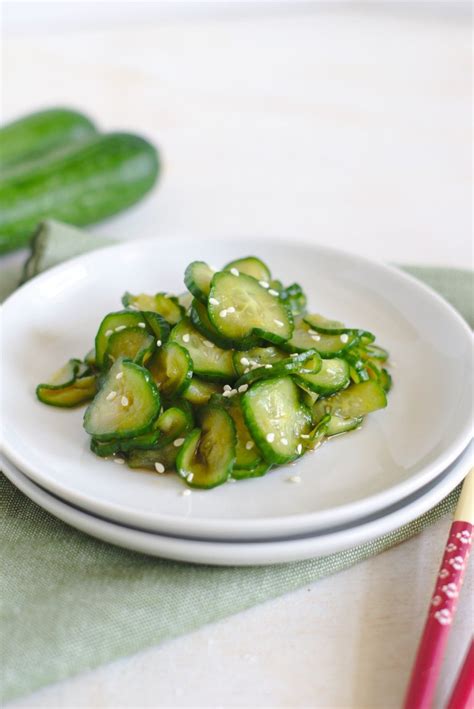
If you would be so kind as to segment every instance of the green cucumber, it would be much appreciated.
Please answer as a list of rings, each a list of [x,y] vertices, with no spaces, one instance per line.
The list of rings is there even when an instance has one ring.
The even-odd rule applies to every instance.
[[[114,439],[130,438],[149,432],[152,428],[158,416],[160,409],[160,394],[149,373],[146,369],[128,360],[119,360],[112,366],[104,380],[103,385],[86,411],[84,417],[84,427],[87,432],[99,441]]]
[[[138,136],[122,133],[97,136],[84,142],[79,142],[76,149],[52,154],[49,159],[35,163],[30,171],[0,182],[0,254],[27,245],[36,224],[45,218],[58,219],[74,225],[81,226],[98,222],[134,204],[146,194],[155,183],[159,169],[157,151],[147,142]]]
[[[261,461],[252,468],[238,468],[234,465],[231,476],[234,479],[239,480],[264,476],[270,470],[272,465],[265,461]]]
[[[95,375],[83,376],[63,385],[55,385],[41,384],[37,387],[36,392],[38,398],[42,403],[63,408],[70,408],[84,403],[93,398],[97,390],[97,379]]]
[[[0,168],[2,172],[2,179],[8,176],[4,169],[24,164],[33,159],[39,158],[56,149],[69,146],[95,135],[97,131],[93,123],[84,114],[65,108],[53,108],[26,115],[0,128]]]
[[[200,418],[200,428],[196,428],[188,435],[180,449],[176,462],[177,471],[190,487],[209,489],[226,482],[232,471],[235,458],[235,429],[232,419],[224,409],[211,406],[207,406],[202,411]]]
[[[133,295],[126,291],[122,297],[122,303],[125,307],[137,310],[145,311],[156,314],[162,318],[168,325],[169,332],[169,325],[175,325],[184,315],[184,309],[180,304],[177,297],[163,293],[158,293],[155,295],[151,295],[143,293],[137,295]],[[164,341],[167,336],[160,338]]]
[[[132,449],[127,455],[126,459],[128,466],[133,469],[139,468],[150,469],[156,472],[163,473],[174,470],[177,456],[180,449],[171,443],[160,448],[149,450]]]
[[[295,283],[280,291],[280,297],[282,301],[288,304],[291,311],[294,316],[300,315],[305,312],[307,301],[306,295],[300,285]]]
[[[255,443],[245,422],[242,410],[240,397],[235,396],[228,400],[227,410],[233,420],[235,428],[236,438],[235,454],[236,454],[234,466],[238,469],[251,469],[262,463],[262,457],[258,448]]]
[[[164,411],[159,417],[156,426],[157,430],[161,435],[159,442],[159,447],[172,442],[178,438],[187,434],[193,428],[193,417],[181,407],[173,406]]]
[[[104,317],[99,327],[95,340],[95,354],[96,364],[98,368],[102,368],[110,337],[116,332],[120,332],[126,328],[138,327],[142,328],[147,326],[146,320],[141,312],[128,310],[124,310],[110,313]]]
[[[360,338],[358,334],[351,332],[351,334],[333,335],[319,333],[301,318],[296,318],[292,338],[280,346],[290,352],[302,352],[311,348],[317,350],[321,357],[326,358],[332,358],[341,356],[358,343]]]
[[[326,395],[334,393],[346,387],[350,381],[349,364],[344,360],[336,357],[332,359],[323,359],[320,371],[316,373],[308,373],[296,372],[294,375],[295,381],[306,389],[321,395]]]
[[[258,258],[254,256],[250,256],[242,258],[230,262],[222,269],[226,271],[231,271],[233,270],[252,277],[258,281],[262,281],[265,285],[264,287],[269,287],[271,279],[271,273],[268,267]]]
[[[173,397],[183,393],[189,385],[193,374],[193,363],[187,350],[176,342],[171,341],[160,347],[147,365],[157,386],[162,394],[166,397]]]
[[[155,338],[144,329],[140,327],[127,327],[124,329],[114,333],[109,337],[104,357],[104,362],[106,367],[110,366],[117,360],[121,358],[131,359],[139,364],[145,364],[154,352],[155,348]]]
[[[223,349],[232,349],[232,343],[228,340],[219,334],[210,320],[206,306],[194,298],[190,311],[190,318],[192,323],[195,327],[204,337]]]
[[[183,395],[183,398],[193,406],[202,406],[207,404],[212,396],[222,391],[222,385],[213,382],[201,380],[197,377],[193,376],[189,385]]]
[[[207,306],[207,302],[211,286],[211,282],[215,272],[209,265],[201,261],[196,261],[189,264],[185,271],[184,282],[189,291],[197,300]]]
[[[253,367],[246,373],[241,376],[235,384],[235,388],[238,389],[243,386],[250,386],[255,382],[259,380],[273,378],[290,374],[296,374],[301,373],[302,378],[307,376],[314,377],[320,371],[322,364],[321,356],[314,350],[308,350],[304,352],[292,355],[292,356],[273,363],[268,363],[257,367]]]
[[[361,426],[363,421],[363,417],[343,417],[336,415],[331,415],[325,431],[326,436],[330,437],[351,431]]]
[[[225,382],[232,381],[237,377],[233,366],[232,353],[230,350],[224,350],[215,345],[201,334],[192,324],[188,318],[183,318],[173,329],[170,335],[171,340],[176,342],[188,351],[193,363],[193,372],[202,378]]]
[[[379,409],[386,407],[387,403],[386,393],[377,381],[373,380],[369,380],[358,384],[353,384],[347,388],[327,398],[318,400],[313,409],[313,417],[319,421],[326,412],[347,419],[359,418]]]
[[[218,272],[213,277],[209,296],[208,309],[210,319],[214,326],[221,335],[234,343],[237,348],[242,349],[243,345],[253,338],[260,337],[276,344],[283,343],[291,337],[293,330],[293,319],[290,311],[287,306],[282,303],[277,292],[262,286],[253,278],[242,273],[236,276],[233,272]]]
[[[276,363],[287,358],[287,353],[283,352],[274,346],[271,345],[267,347],[254,347],[244,352],[240,351],[234,351],[233,358],[234,368],[239,376],[246,374],[252,369],[257,367]]]

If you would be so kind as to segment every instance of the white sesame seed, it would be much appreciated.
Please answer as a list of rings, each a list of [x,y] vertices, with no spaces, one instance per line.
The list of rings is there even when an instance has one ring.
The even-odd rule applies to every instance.
[[[113,330],[110,329],[106,331],[105,334],[106,337],[110,337],[113,333]]]
[[[155,462],[154,466],[157,473],[163,474],[165,471],[165,467],[162,463],[158,462]]]
[[[231,389],[228,393],[229,397],[231,397],[237,394],[237,389]]]
[[[127,407],[129,404],[129,400],[126,396],[122,396],[121,399],[121,404],[123,407]]]
[[[226,390],[227,392],[232,390],[232,387],[230,385],[226,384],[225,384],[223,388],[225,392]]]
[[[238,392],[240,393],[244,393],[248,388],[248,384],[243,384],[238,387]]]
[[[120,325],[115,328],[115,332],[119,332],[125,329],[126,329],[127,326],[125,325]]]
[[[189,343],[190,339],[190,335],[187,333],[185,333],[182,338],[184,343]]]
[[[344,333],[342,335],[341,333],[340,339],[342,343],[347,343],[349,341],[349,337],[348,334]]]
[[[268,292],[270,295],[275,296],[279,296],[279,292],[273,289],[269,289]]]
[[[185,440],[184,438],[178,438],[174,440],[173,444],[175,447],[179,447],[182,446]]]
[[[231,390],[227,390],[223,392],[223,397],[227,398],[231,396]]]
[[[299,436],[303,439],[309,439],[310,437],[310,435],[308,434],[302,434]]]
[[[248,441],[245,446],[246,449],[249,450],[253,449],[254,445],[255,445],[253,441]]]
[[[271,364],[266,364],[264,368],[267,369],[272,369],[273,365]]]
[[[266,289],[270,288],[269,287],[269,283],[263,280],[259,281],[260,286]]]
[[[287,478],[287,481],[292,483],[296,483],[296,484],[301,482],[301,477],[298,475],[292,475]]]
[[[187,496],[191,495],[191,490],[187,489],[185,489],[180,493],[182,497],[183,496]]]
[[[219,316],[222,318],[225,318],[227,315],[227,311],[228,310],[224,309],[219,312]]]
[[[114,458],[113,461],[114,463],[122,465],[125,462],[123,458]]]
[[[297,446],[296,450],[298,454],[301,454],[302,452],[302,445],[300,442]]]
[[[227,308],[227,313],[234,313],[236,310],[234,306],[231,306]]]
[[[118,380],[122,378],[123,376],[123,371],[121,371],[117,373],[115,378]]]
[[[266,438],[267,442],[272,443],[275,439],[275,433],[271,432],[266,435]]]
[[[288,439],[287,439],[284,437],[282,437],[281,440],[282,445],[287,446],[288,444]]]
[[[310,335],[314,335],[319,334],[316,331],[310,328],[309,330],[308,328],[308,332]]]
[[[293,358],[298,357],[298,353],[291,353],[290,356],[291,357]]]
[[[160,347],[162,346],[162,342],[159,338],[156,342],[157,346]]]
[[[213,305],[219,305],[219,301],[215,298],[214,297],[210,297],[209,299],[209,303]]]
[[[194,474],[192,472],[187,475],[186,479],[188,482],[192,482],[193,478],[194,478]]]
[[[107,401],[111,401],[115,399],[117,395],[117,392],[115,391],[110,391],[106,398]]]
[[[230,271],[231,274],[235,276],[239,276],[240,275],[238,269],[234,268],[231,268]]]
[[[142,328],[146,328],[146,324],[143,322],[139,322],[138,325],[138,327]]]
[[[321,339],[320,335],[316,334],[312,335],[311,334],[311,338],[312,340],[317,342],[318,341]]]
[[[208,340],[204,340],[203,343],[206,347],[210,348],[214,348],[214,343]]]
[[[247,357],[243,357],[240,359],[240,363],[244,366],[248,366],[250,363]]]
[[[276,319],[274,319],[274,323],[279,327],[283,327],[284,325],[285,324],[281,321]]]
[[[244,374],[247,374],[250,370],[250,368],[248,367],[244,369]]]

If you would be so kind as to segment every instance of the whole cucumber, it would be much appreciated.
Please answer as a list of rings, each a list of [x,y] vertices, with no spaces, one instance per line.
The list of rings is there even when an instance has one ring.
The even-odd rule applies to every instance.
[[[128,207],[140,200],[153,187],[159,172],[159,162],[158,153],[152,145],[139,136],[125,133],[99,135],[66,150],[53,153],[35,164],[30,172],[0,181],[0,254],[25,246],[38,222],[48,217],[79,226],[95,223]]]
[[[78,112],[65,108],[52,108],[25,116],[0,128],[0,169],[2,173],[6,169],[32,159],[40,157],[51,151],[74,142],[86,139],[97,133],[96,128],[89,118]]]

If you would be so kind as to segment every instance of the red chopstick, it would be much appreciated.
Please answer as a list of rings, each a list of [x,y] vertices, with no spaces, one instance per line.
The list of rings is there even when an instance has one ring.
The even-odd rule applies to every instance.
[[[474,640],[472,640],[464,661],[463,665],[457,679],[449,701],[447,705],[447,709],[467,709],[474,705]]]
[[[464,482],[438,575],[427,618],[414,665],[404,703],[404,709],[427,709],[431,707],[450,629],[454,616],[473,537],[474,511],[474,470],[471,470]]]

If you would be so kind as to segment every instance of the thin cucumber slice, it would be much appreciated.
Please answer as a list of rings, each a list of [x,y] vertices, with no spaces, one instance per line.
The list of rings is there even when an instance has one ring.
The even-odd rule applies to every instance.
[[[132,360],[140,364],[144,364],[149,360],[155,349],[155,338],[144,329],[140,327],[127,327],[122,330],[116,331],[109,337],[104,357],[104,363],[107,368],[120,358],[124,358]]]
[[[392,378],[390,374],[387,370],[386,368],[382,368],[380,374],[379,378],[379,382],[386,393],[387,393],[391,390],[392,386]]]
[[[170,331],[170,325],[163,316],[158,313],[150,311],[141,311],[149,331],[153,334],[157,342],[163,343],[167,341]]]
[[[57,388],[59,389],[74,383],[79,374],[81,367],[81,361],[75,358],[69,360],[63,367],[55,372],[46,383],[39,384],[40,387],[51,389]]]
[[[326,413],[339,416],[346,419],[353,418],[359,418],[379,409],[386,407],[387,403],[387,399],[386,394],[378,382],[374,380],[370,380],[358,384],[354,384],[343,390],[325,399],[321,399],[317,401],[313,409],[313,416],[317,421]]]
[[[225,266],[223,270],[228,271],[234,270],[252,277],[258,281],[262,281],[268,286],[271,280],[271,273],[268,267],[258,258],[254,256],[250,256],[232,261]]]
[[[327,319],[323,316],[319,314],[308,314],[304,316],[304,320],[310,327],[312,329],[318,333],[328,335],[356,335],[360,340],[363,336],[366,341],[373,341],[375,338],[373,334],[364,330],[353,328],[348,328],[342,323],[338,321]]]
[[[329,423],[331,419],[331,414],[325,414],[321,420],[317,424],[314,429],[310,432],[309,438],[305,438],[303,442],[303,447],[308,450],[314,450],[322,444],[326,436]]]
[[[119,360],[112,366],[104,380],[103,385],[92,402],[87,409],[84,416],[84,427],[86,432],[100,441],[104,440],[128,438],[146,433],[151,430],[160,410],[160,394],[149,373],[146,369],[135,363],[127,360]]]
[[[294,376],[297,383],[314,392],[321,395],[327,395],[332,394],[348,386],[350,379],[349,365],[344,359],[337,358],[322,360],[322,365],[320,371],[314,374],[297,372]]]
[[[193,295],[189,292],[187,291],[177,296],[178,302],[179,305],[183,308],[185,313],[187,313],[187,312],[191,306],[193,299]]]
[[[188,402],[194,406],[202,406],[207,404],[212,396],[222,391],[222,385],[207,381],[200,380],[198,377],[193,376],[189,385],[183,395],[183,398]]]
[[[211,488],[226,482],[232,471],[235,458],[235,429],[232,419],[224,409],[208,406],[203,410],[200,418],[201,428],[195,429],[189,434],[181,448],[177,458],[176,464],[179,475],[183,478],[190,487],[201,488]]]
[[[157,430],[161,435],[159,443],[160,447],[173,441],[179,437],[187,434],[193,427],[193,417],[182,408],[174,406],[164,411],[159,417],[157,423]]]
[[[282,360],[287,358],[287,353],[283,352],[273,345],[266,347],[255,347],[244,352],[236,350],[233,354],[233,359],[234,367],[238,375],[241,376],[249,372],[251,369],[269,364],[274,364]]]
[[[168,323],[172,325],[176,324],[184,314],[184,309],[180,304],[176,297],[165,293],[158,293],[155,295],[151,295],[143,293],[136,295],[126,292],[122,297],[122,303],[126,308],[130,308],[134,310],[158,314]]]
[[[175,470],[176,459],[180,449],[171,443],[160,448],[149,450],[144,450],[136,449],[132,450],[128,453],[126,458],[128,466],[133,469],[139,468],[152,470],[156,472],[163,473]]]
[[[388,351],[381,347],[373,344],[368,344],[365,349],[365,355],[370,359],[374,359],[383,362],[387,361],[389,355]]]
[[[280,297],[283,302],[287,303],[294,316],[297,316],[304,313],[306,308],[307,300],[305,293],[299,284],[295,283],[281,290]]]
[[[298,389],[290,377],[259,381],[242,396],[242,405],[245,421],[253,437],[267,462],[274,464],[281,464],[289,462],[301,454],[300,441],[301,434],[309,434],[311,426],[311,415],[307,407],[302,404],[299,397]]]
[[[188,351],[193,363],[193,370],[200,377],[224,382],[233,381],[236,377],[235,371],[233,366],[232,353],[230,350],[223,350],[202,335],[192,324],[188,318],[184,318],[171,332],[170,339],[178,343]]]
[[[95,340],[96,363],[98,368],[102,368],[104,362],[104,358],[110,337],[114,332],[119,331],[127,327],[146,327],[146,322],[141,312],[126,310],[110,313],[101,321]]]
[[[300,373],[304,376],[309,375],[315,375],[321,369],[322,361],[318,353],[314,350],[309,350],[284,359],[273,364],[267,364],[254,368],[239,378],[235,385],[237,389],[242,386],[250,386],[255,382],[262,379],[268,379],[295,373]]]
[[[149,450],[157,447],[160,436],[159,431],[152,431],[148,433],[128,439],[105,441],[99,441],[93,437],[91,440],[91,450],[100,457],[107,457],[117,453],[126,452],[133,450]]]
[[[355,429],[361,426],[363,421],[363,417],[344,418],[336,415],[332,415],[326,428],[325,435],[329,437],[341,434]]]
[[[187,288],[197,300],[206,306],[211,286],[211,282],[215,272],[209,265],[201,261],[194,261],[188,265],[185,271],[184,282]]]
[[[231,477],[237,480],[239,480],[264,476],[270,470],[272,466],[265,461],[261,461],[253,467],[249,469],[245,468],[237,468],[234,464]]]
[[[232,343],[228,340],[219,334],[210,320],[206,306],[195,299],[194,298],[190,312],[190,318],[192,323],[195,327],[205,338],[223,349],[232,349]]]
[[[71,408],[84,403],[90,400],[95,396],[97,389],[97,379],[95,375],[80,377],[62,385],[55,385],[41,384],[37,387],[36,392],[38,398],[42,403],[58,407],[67,408]]]
[[[85,355],[84,360],[84,364],[89,368],[93,370],[96,368],[96,361],[95,348],[93,348]]]
[[[135,295],[128,292],[125,292],[121,299],[122,303],[125,308],[129,308],[133,310],[142,311],[156,312],[156,297],[153,295],[142,293]]]
[[[281,344],[282,348],[290,352],[302,352],[311,348],[317,350],[321,357],[326,358],[330,358],[337,357],[342,355],[357,344],[359,340],[359,335],[352,333],[349,335],[345,333],[341,335],[327,335],[318,333],[300,318],[295,321],[295,326],[292,338],[288,342]]]
[[[171,397],[176,396],[184,392],[189,385],[193,374],[193,364],[191,358],[186,350],[177,343],[170,341],[162,347],[158,349],[147,365],[157,386],[161,393],[166,397]]]
[[[236,275],[230,272],[220,272],[215,274],[211,286],[208,309],[210,319],[219,333],[237,345],[256,336],[277,344],[285,342],[291,337],[293,330],[293,318],[288,308],[280,299],[278,295],[272,295],[269,289],[264,288],[253,278],[244,274]]]
[[[248,429],[243,416],[240,397],[235,396],[228,400],[227,410],[234,422],[236,437],[236,445],[235,450],[236,456],[234,466],[239,469],[251,469],[263,461],[260,452],[253,439]]]

